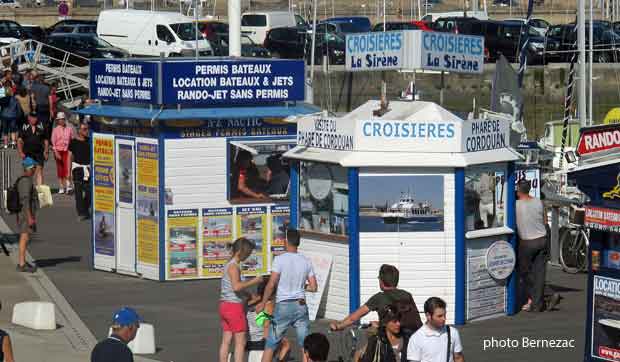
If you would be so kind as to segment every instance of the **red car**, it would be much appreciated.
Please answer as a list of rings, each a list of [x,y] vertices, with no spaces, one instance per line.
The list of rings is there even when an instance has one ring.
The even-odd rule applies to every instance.
[[[417,26],[420,30],[429,31],[433,31],[433,30],[430,23],[423,21],[411,21],[411,23]]]

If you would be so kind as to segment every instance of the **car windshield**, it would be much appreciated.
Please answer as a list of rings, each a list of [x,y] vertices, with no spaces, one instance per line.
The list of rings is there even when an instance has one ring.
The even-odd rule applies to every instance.
[[[196,39],[196,25],[193,23],[179,23],[175,24],[170,24],[171,29],[175,32],[180,39],[184,41],[191,41]],[[199,30],[198,37],[202,39],[202,32],[199,24]]]
[[[341,32],[346,33],[356,33],[363,32],[366,30],[360,25],[355,23],[347,22],[343,22],[339,24]]]
[[[242,26],[248,26],[259,27],[266,26],[266,16],[264,15],[243,15],[242,20],[241,19]]]

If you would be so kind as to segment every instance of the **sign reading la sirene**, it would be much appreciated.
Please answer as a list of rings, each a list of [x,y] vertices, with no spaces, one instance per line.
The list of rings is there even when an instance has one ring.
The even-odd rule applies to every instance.
[[[323,118],[319,117],[311,120],[305,120],[298,124],[297,139],[297,144],[306,147],[327,149],[347,151],[354,149],[354,139],[351,124],[351,122],[346,123],[333,118]]]
[[[417,30],[405,30],[403,31],[394,31],[351,34],[346,36],[346,60],[345,64],[348,71],[416,70],[429,70],[476,74],[482,73],[484,61],[484,37],[448,33],[428,32]]]

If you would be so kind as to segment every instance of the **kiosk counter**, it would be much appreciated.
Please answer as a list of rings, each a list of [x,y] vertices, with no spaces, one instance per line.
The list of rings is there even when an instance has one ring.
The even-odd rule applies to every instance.
[[[208,60],[95,60],[91,65],[91,97],[101,102],[79,111],[92,119],[93,254],[94,268],[161,281],[220,277],[223,266],[230,256],[227,245],[242,235],[255,242],[256,250],[243,267],[246,274],[268,274],[272,257],[283,250],[284,230],[289,221],[289,164],[281,155],[295,146],[296,124],[284,121],[288,117],[319,112],[316,107],[304,103],[304,61],[229,59]]]
[[[392,102],[382,113],[379,101],[370,101],[341,118],[303,116],[297,119],[297,146],[284,154],[292,163],[291,223],[302,231],[301,252],[330,254],[333,263],[326,285],[326,291],[318,313],[327,318],[341,319],[379,290],[377,278],[380,265],[386,263],[396,265],[400,271],[399,288],[410,291],[419,305],[432,296],[439,296],[448,302],[448,322],[462,324],[467,321],[514,313],[516,288],[515,265],[514,162],[521,157],[509,145],[509,121],[498,115],[486,114],[484,119],[464,120],[435,104],[427,102]],[[376,320],[376,316],[369,315],[367,319]]]
[[[589,231],[589,245],[584,253],[578,252],[572,255],[587,260],[567,260],[568,264],[588,263],[587,315],[586,332],[585,361],[620,361],[620,125],[613,124],[582,128],[577,150],[579,154],[579,166],[570,172],[569,177],[576,182],[578,187],[588,198],[584,216],[574,221],[584,225]]]

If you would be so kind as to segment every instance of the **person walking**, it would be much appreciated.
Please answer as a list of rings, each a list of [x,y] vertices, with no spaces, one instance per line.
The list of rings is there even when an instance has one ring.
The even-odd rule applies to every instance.
[[[47,161],[49,154],[49,140],[45,135],[43,126],[38,121],[37,113],[30,113],[28,116],[28,123],[23,126],[18,136],[18,153],[22,159],[29,157],[33,159],[37,164],[35,172],[35,184],[39,185],[43,184],[43,165],[45,161]]]
[[[330,346],[328,338],[324,334],[320,333],[313,333],[305,337],[303,341],[303,348],[305,357],[307,362],[326,362],[328,358]]]
[[[71,165],[70,161],[68,148],[74,134],[72,126],[67,125],[64,112],[59,112],[56,118],[57,126],[53,129],[51,141],[56,163],[57,174],[59,181],[59,194],[65,193],[65,187],[67,195],[72,192],[70,169]]]
[[[18,120],[18,129],[22,129],[23,125],[27,123],[27,118],[29,114],[33,112],[36,108],[36,102],[32,93],[24,86],[20,86],[15,97],[17,102],[19,106],[20,112],[18,112],[21,116]]]
[[[402,317],[406,317],[408,322],[401,321],[401,327],[404,333],[411,335],[422,325],[417,306],[411,294],[404,290],[397,288],[399,280],[399,271],[394,265],[384,264],[380,267],[378,279],[380,291],[374,295],[362,306],[342,320],[330,323],[330,328],[335,331],[344,329],[356,322],[372,311],[379,312],[383,310],[386,306],[396,303],[403,304],[404,310],[400,312]]]
[[[8,88],[5,86],[6,97],[0,113],[0,117],[2,121],[2,134],[5,149],[10,147],[15,148],[17,137],[17,121],[19,109],[19,106],[17,101],[13,94],[12,88]]]
[[[272,264],[272,271],[261,302],[256,307],[257,313],[261,312],[275,290],[276,292],[276,303],[271,327],[266,341],[265,350],[262,357],[262,362],[271,362],[275,351],[286,332],[291,327],[295,327],[297,340],[302,351],[302,361],[306,361],[303,342],[305,338],[309,333],[309,316],[304,292],[317,292],[317,283],[312,264],[309,259],[297,252],[300,244],[300,236],[298,230],[288,228],[286,234],[285,248],[286,252],[275,257]]]
[[[4,330],[0,329],[0,361],[9,362],[15,362],[10,336]],[[2,309],[2,305],[0,302],[0,310]]]
[[[539,312],[556,307],[560,300],[559,294],[555,293],[550,297],[549,306],[545,306],[544,293],[546,267],[547,230],[546,229],[547,219],[542,201],[529,195],[531,187],[530,181],[522,180],[517,185],[516,218],[519,239],[518,256],[519,276],[520,280],[519,299],[523,311],[534,312]]]
[[[424,310],[427,321],[409,340],[407,350],[407,360],[413,362],[465,362],[460,336],[458,330],[451,326],[446,326],[446,303],[441,298],[435,297],[430,297],[424,304]]]
[[[91,188],[90,179],[91,149],[89,133],[89,127],[87,123],[80,123],[76,137],[71,140],[68,147],[69,153],[69,157],[71,164],[71,175],[74,185],[75,200],[78,219],[82,221],[90,219]]]
[[[388,305],[379,313],[381,322],[377,333],[369,336],[367,343],[358,353],[361,357],[360,362],[407,362],[407,347],[410,336],[401,330],[401,316],[396,306],[392,305]]]
[[[37,71],[33,70],[31,74],[32,80],[31,90],[34,95],[37,106],[36,110],[39,123],[44,127],[46,136],[49,140],[52,129],[52,123],[50,103],[50,86],[44,83]]]
[[[228,263],[224,265],[221,286],[219,312],[223,333],[222,340],[219,351],[219,358],[220,362],[227,362],[231,342],[234,338],[235,347],[234,362],[243,362],[245,356],[246,334],[248,330],[248,326],[246,318],[245,305],[249,295],[245,290],[262,282],[262,276],[257,276],[250,280],[245,280],[241,273],[241,263],[247,259],[251,254],[255,247],[254,243],[243,237],[236,240],[232,245],[232,256]]]
[[[134,362],[133,355],[127,344],[135,338],[142,319],[134,309],[127,307],[123,307],[114,314],[112,324],[112,334],[108,337],[97,344],[91,352],[91,362]]]
[[[50,85],[50,90],[48,98],[49,107],[50,109],[50,114],[49,112],[50,117],[49,121],[53,124],[53,121],[58,118],[57,117],[58,110],[57,109],[58,98],[57,91],[57,83],[53,81]]]
[[[36,161],[29,157],[25,157],[22,163],[24,174],[16,180],[16,187],[19,197],[21,209],[17,214],[17,225],[19,232],[19,250],[17,271],[34,273],[37,269],[36,265],[26,262],[26,253],[27,245],[30,239],[30,234],[36,230],[36,193],[34,187],[32,178],[35,172]]]

